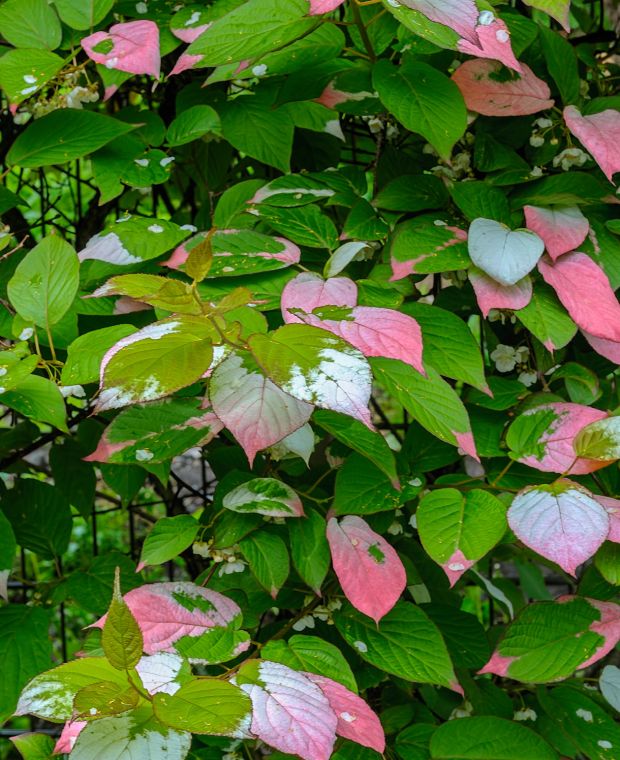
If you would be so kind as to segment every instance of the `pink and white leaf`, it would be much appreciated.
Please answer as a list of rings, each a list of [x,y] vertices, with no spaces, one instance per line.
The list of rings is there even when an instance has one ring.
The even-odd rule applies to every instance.
[[[249,366],[242,355],[235,353],[230,355],[215,368],[209,386],[210,397],[214,412],[233,434],[246,453],[251,467],[257,452],[275,444],[301,427],[309,420],[313,410],[313,405],[292,397],[263,375],[256,366]]]
[[[574,252],[562,256],[554,264],[544,258],[540,260],[538,267],[544,279],[555,291],[559,299],[575,323],[584,331],[596,337],[620,343],[620,305],[605,272],[586,253]]]
[[[474,0],[401,0],[401,4],[421,13],[433,22],[445,25],[454,30],[459,36],[475,44],[479,41],[476,32],[479,16],[479,12]]]
[[[606,539],[615,543],[620,543],[620,500],[610,497],[593,494],[593,498],[600,504],[602,505],[607,512],[610,523],[610,529]]]
[[[606,412],[588,406],[567,402],[554,402],[532,408],[524,412],[524,416],[533,415],[546,410],[552,411],[555,417],[538,441],[544,448],[543,456],[528,455],[519,459],[521,463],[542,471],[579,475],[588,474],[604,467],[607,463],[576,456],[573,443],[578,433],[589,424],[607,418]]]
[[[504,21],[495,17],[491,21],[489,16],[490,23],[479,23],[476,27],[477,42],[473,43],[466,39],[460,40],[457,45],[459,51],[479,58],[490,59],[500,62],[507,67],[519,73],[523,72],[523,66],[516,58],[512,49],[509,31]],[[486,18],[482,12],[481,17]]]
[[[189,54],[184,52],[180,55],[168,76],[172,76],[177,75],[187,70],[193,69],[195,67],[204,59],[204,55],[200,54]]]
[[[484,317],[487,317],[491,309],[501,309],[518,310],[528,305],[531,300],[533,291],[531,278],[527,276],[511,286],[502,285],[475,267],[469,271],[469,277],[480,309]]]
[[[589,630],[599,634],[604,640],[601,646],[596,650],[594,654],[580,664],[577,669],[583,669],[590,666],[604,657],[612,651],[620,640],[620,605],[612,602],[606,602],[591,598],[585,597],[586,601],[600,613],[600,619],[593,622],[589,625]],[[561,603],[569,602],[578,597],[571,595],[562,595],[556,600]]]
[[[336,732],[339,736],[374,750],[382,754],[385,749],[385,734],[379,718],[363,699],[341,684],[326,677],[306,672],[305,676],[318,686],[327,698],[332,709],[336,713],[337,721]]]
[[[334,569],[345,595],[354,607],[377,622],[394,607],[406,585],[406,575],[404,567],[395,550],[384,538],[372,530],[362,518],[355,516],[346,516],[340,522],[335,518],[329,519],[327,527],[327,535]]]
[[[498,62],[486,60],[471,60],[463,63],[454,73],[452,78],[459,88],[469,110],[488,116],[519,116],[533,114],[553,107],[555,101],[550,98],[551,92],[546,82],[538,78],[526,64],[521,64],[521,72],[512,79],[501,81],[503,77],[497,77],[502,65]]]
[[[160,68],[159,29],[155,22],[148,20],[138,20],[114,25],[107,32],[99,31],[81,40],[82,46],[89,57],[96,63],[103,65],[107,68],[127,72],[133,74],[147,74],[159,78]],[[96,51],[98,47],[106,49],[113,45],[107,52]]]
[[[88,724],[87,721],[67,721],[64,726],[60,735],[53,749],[53,754],[69,754],[72,750],[81,731]]]
[[[524,210],[527,227],[539,235],[544,242],[547,252],[554,261],[561,255],[575,250],[586,240],[590,227],[589,221],[577,206],[558,206],[546,208],[528,205],[524,205]]]
[[[620,170],[620,111],[613,109],[609,109],[593,115],[583,116],[575,106],[569,105],[564,110],[564,119],[570,131],[582,144],[594,158],[609,181],[613,183],[613,175]]]
[[[136,666],[136,670],[144,687],[149,694],[164,693],[171,695],[175,694],[182,685],[178,679],[186,662],[184,658],[174,653],[162,651],[152,655],[146,655],[141,658]],[[191,676],[187,668],[187,677]]]
[[[322,690],[305,675],[281,664],[268,661],[260,661],[258,665],[258,683],[239,683],[240,688],[251,698],[253,710],[250,731],[267,744],[282,752],[298,756],[304,760],[327,760],[331,757],[336,736],[337,718]]]
[[[573,577],[578,566],[594,555],[609,533],[610,524],[607,512],[587,490],[569,481],[562,481],[563,488],[531,487],[525,489],[516,496],[507,514],[509,525],[517,537],[527,546],[542,556],[557,564]]]
[[[597,337],[583,330],[582,333],[591,347],[599,354],[615,364],[620,364],[620,342],[605,339]]]
[[[241,613],[239,606],[233,601],[219,593],[196,585],[190,582],[167,582],[145,585],[130,591],[122,597],[137,621],[143,635],[145,654],[154,654],[161,651],[171,652],[176,641],[184,636],[199,636],[211,628],[226,626]],[[102,628],[108,615],[104,615],[92,626]]]
[[[304,320],[295,314],[295,310],[309,313],[317,308],[326,306],[351,307],[356,306],[358,297],[357,286],[351,279],[344,277],[333,277],[325,280],[316,273],[304,272],[289,281],[284,288],[281,295],[281,305],[282,315],[285,323],[303,322]]]

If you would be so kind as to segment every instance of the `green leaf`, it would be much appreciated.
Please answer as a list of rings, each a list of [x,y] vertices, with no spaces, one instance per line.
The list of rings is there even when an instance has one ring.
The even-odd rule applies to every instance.
[[[119,690],[119,684],[112,681],[102,681],[82,687],[75,696],[73,704],[76,714],[75,719],[86,721],[99,719],[108,716],[126,712],[136,707],[140,700],[140,695],[134,687],[129,685],[123,690]]]
[[[577,56],[573,47],[566,39],[555,31],[539,26],[539,32],[541,39],[541,45],[547,67],[560,92],[564,105],[579,104],[582,98]]]
[[[310,32],[319,23],[316,19],[304,17],[308,11],[307,0],[249,0],[216,21],[187,48],[187,55],[203,55],[200,65],[204,67],[211,67],[240,61],[244,59],[252,59],[278,49]]]
[[[21,734],[11,737],[11,740],[23,759],[24,760],[53,760],[53,751],[55,744],[55,740],[50,736],[45,734],[29,733]]]
[[[422,498],[416,513],[417,525],[421,541],[426,551],[432,559],[442,565],[453,582],[466,568],[462,561],[462,557],[471,561],[478,561],[500,541],[507,529],[506,509],[500,500],[486,491],[475,489],[462,493],[456,489],[448,488],[433,491]]]
[[[61,109],[48,114],[28,125],[11,146],[6,158],[8,164],[26,168],[37,168],[51,164],[59,164],[82,157],[97,150],[112,140],[133,130],[134,126],[102,114],[91,111],[71,109]]]
[[[467,126],[467,114],[463,98],[456,84],[443,74],[428,64],[417,61],[408,61],[397,68],[384,59],[375,64],[373,71],[373,83],[387,109],[408,129],[423,136],[437,151],[443,159],[448,159],[456,141],[462,137]]]
[[[14,533],[10,523],[1,510],[0,512],[0,597],[7,600],[7,579],[9,574],[13,567],[17,545]]]
[[[250,569],[262,587],[266,589],[271,595],[275,599],[279,591],[286,581],[289,574],[289,555],[285,544],[279,536],[262,530],[253,533],[239,542],[239,547],[249,564]]]
[[[486,632],[476,616],[446,604],[431,603],[422,605],[423,610],[438,627],[444,639],[453,663],[458,668],[480,669],[485,665],[491,655],[491,649]]]
[[[2,680],[0,678],[0,723],[4,723],[13,714],[21,690],[28,680],[51,664],[52,650],[52,642],[49,636],[50,617],[48,611],[40,607],[12,604],[0,608],[0,654],[3,664]]]
[[[63,66],[63,59],[57,55],[46,50],[32,49],[10,50],[0,58],[0,88],[4,91],[11,102],[17,104],[29,98],[55,76]]]
[[[326,410],[316,410],[313,415],[313,420],[336,439],[350,448],[368,459],[382,471],[392,482],[397,480],[395,456],[381,433],[372,431],[359,421],[345,415]]]
[[[333,504],[334,513],[338,515],[354,514],[363,515],[396,510],[401,504],[401,493],[385,474],[359,454],[355,453],[347,458],[343,466],[337,470]]]
[[[498,188],[481,181],[455,182],[451,189],[451,194],[454,201],[469,222],[477,218],[492,219],[511,226],[511,213],[509,204],[504,192]]]
[[[378,624],[348,605],[334,615],[334,622],[341,635],[361,658],[378,668],[405,680],[449,686],[455,684],[455,677],[446,646],[436,626],[420,608],[408,602],[399,602]]]
[[[406,28],[411,31],[416,35],[440,47],[451,49],[456,49],[459,36],[457,32],[443,24],[430,21],[421,11],[414,10],[402,4],[394,5],[388,0],[382,0],[384,7]]]
[[[129,608],[122,598],[120,587],[120,568],[116,567],[113,596],[102,632],[102,645],[104,653],[111,665],[118,670],[131,670],[136,666],[142,656],[143,650],[143,637],[137,622]]]
[[[116,567],[121,567],[121,589],[123,594],[142,584],[141,576],[136,573],[134,562],[124,555],[116,551],[110,551],[92,559],[84,569],[72,572],[67,580],[67,593],[79,607],[92,615],[100,616],[104,614],[108,607],[110,598],[113,592],[113,586]]]
[[[69,503],[60,492],[51,485],[32,479],[20,479],[13,489],[6,492],[0,501],[0,507],[11,524],[18,544],[36,554],[42,559],[53,559],[61,556],[68,548],[73,523]],[[28,505],[26,510],[24,505]]]
[[[125,760],[129,757],[152,758],[164,757],[168,760],[184,760],[191,746],[191,734],[173,729],[163,724],[153,716],[152,708],[147,706],[124,715],[103,718],[89,723],[80,733],[72,751],[72,760],[91,760],[99,754],[107,760]]]
[[[485,392],[488,388],[481,352],[472,332],[469,328],[457,315],[433,305],[418,303],[406,303],[400,310],[416,319],[422,329],[424,365],[430,364],[441,375],[465,382]]]
[[[410,366],[396,360],[381,358],[373,358],[371,364],[376,380],[389,393],[425,428],[437,438],[461,447],[469,454],[475,453],[472,441],[468,439],[471,434],[471,426],[466,410],[459,397],[450,385],[443,380],[433,369],[428,368],[427,377],[423,377]]]
[[[49,460],[55,486],[80,513],[86,519],[90,518],[94,507],[97,479],[93,466],[88,462],[83,461],[84,449],[76,440],[65,438],[54,444],[49,452]]]
[[[115,325],[113,326],[87,332],[80,336],[70,344],[66,361],[63,367],[61,377],[63,385],[85,384],[99,381],[99,371],[102,359],[106,352],[120,340],[136,332],[136,328],[131,325]]]
[[[260,205],[258,209],[261,218],[265,220],[275,231],[289,238],[299,245],[315,248],[326,248],[330,250],[337,248],[339,243],[337,230],[331,219],[327,216],[315,205],[309,205],[301,207],[274,207]]]
[[[207,105],[195,105],[180,113],[172,122],[168,128],[166,136],[167,143],[174,147],[186,144],[207,135],[221,135],[221,125],[219,116],[213,108]]]
[[[592,423],[579,430],[573,442],[573,447],[576,455],[598,461],[610,462],[620,458],[620,417],[612,416]]]
[[[438,726],[421,723],[406,728],[397,735],[395,741],[395,747],[398,757],[404,760],[429,760],[430,756],[430,751],[429,747],[430,739]]]
[[[539,735],[522,725],[505,719],[492,716],[478,716],[444,723],[435,732],[430,741],[431,759],[436,760],[514,760],[517,747],[519,760],[557,760],[557,754]]]
[[[379,191],[371,203],[378,208],[392,211],[413,212],[444,208],[447,203],[449,197],[444,184],[437,176],[427,174],[419,175],[403,175],[395,178]]]
[[[552,289],[546,284],[536,283],[531,301],[526,307],[515,312],[516,316],[529,331],[550,351],[556,350],[564,347],[570,342],[577,332],[577,327],[560,303]]]
[[[559,415],[552,409],[546,408],[528,410],[528,413],[517,416],[508,429],[506,437],[507,444],[516,459],[521,459],[531,456],[541,459],[544,457],[546,448],[545,443],[545,436]]]
[[[23,416],[38,422],[48,423],[63,431],[67,432],[65,402],[57,386],[48,379],[35,375],[31,375],[21,382],[14,388],[0,394],[0,403],[14,410]]]
[[[214,336],[214,329],[205,318],[181,315],[152,324],[131,336],[109,358],[102,371],[101,389],[96,410],[100,411],[158,399],[199,380],[209,367],[213,353],[211,340]]]
[[[44,48],[52,50],[59,46],[62,38],[62,30],[57,16],[46,0],[7,0],[0,9],[0,26],[3,31],[3,37],[11,44],[18,48]]]
[[[286,641],[279,640],[268,642],[261,652],[261,658],[283,664],[297,671],[306,671],[327,677],[341,683],[350,690],[357,694],[357,685],[353,673],[349,664],[337,647],[321,638],[310,635],[294,635]]]
[[[158,565],[175,558],[191,545],[195,539],[200,526],[196,519],[190,515],[182,515],[160,518],[155,524],[146,538],[143,545],[139,565],[139,569],[147,565]]]
[[[115,276],[109,279],[104,285],[97,289],[93,295],[98,297],[116,295],[129,297],[150,305],[158,309],[172,312],[197,315],[202,313],[201,307],[194,296],[191,286],[187,283],[180,280],[147,274],[128,274]]]
[[[600,548],[595,556],[594,562],[596,567],[607,582],[615,586],[620,586],[620,545],[607,540]]]
[[[173,695],[158,693],[154,699],[154,709],[156,715],[162,723],[168,726],[198,734],[236,735],[246,722],[251,712],[252,706],[250,699],[240,688],[228,682],[209,678],[195,678],[184,685]]]
[[[178,652],[195,664],[211,665],[226,662],[236,658],[240,653],[248,648],[251,637],[247,632],[239,629],[241,622],[241,615],[227,627],[217,626],[211,628],[198,636],[184,636],[175,642],[174,647]]]
[[[1,393],[18,385],[31,375],[36,368],[39,360],[36,355],[30,355],[20,360],[19,356],[15,353],[5,349],[0,355],[0,373]]]
[[[67,0],[54,0],[54,4],[62,21],[74,30],[88,30],[98,25],[105,17],[113,7],[115,0]]]
[[[9,297],[18,314],[26,321],[33,322],[40,327],[47,328],[59,322],[71,306],[75,298],[79,284],[79,262],[74,249],[67,243],[56,236],[48,236],[32,249],[21,261],[7,287]]]
[[[411,272],[418,274],[426,274],[465,269],[471,265],[468,253],[465,234],[457,232],[453,222],[447,221],[443,214],[436,216],[422,215],[397,225],[390,238],[389,253],[394,262],[409,263]]]
[[[326,523],[322,515],[314,509],[309,509],[305,519],[288,521],[290,551],[293,566],[305,583],[318,595],[331,563],[331,557],[326,537]]]

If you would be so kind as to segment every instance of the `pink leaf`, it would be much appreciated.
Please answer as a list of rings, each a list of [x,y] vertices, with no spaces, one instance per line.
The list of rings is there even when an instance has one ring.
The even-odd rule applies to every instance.
[[[345,0],[310,0],[310,8],[309,15],[318,15],[327,13],[332,11],[341,5]]]
[[[334,108],[336,106],[349,101],[360,101],[376,97],[375,93],[368,91],[349,92],[337,89],[335,82],[337,81],[332,79],[327,85],[319,97],[314,99],[314,101],[323,105],[328,108]]]
[[[392,609],[398,600],[406,585],[406,575],[404,567],[395,550],[383,537],[373,531],[364,520],[356,516],[346,516],[340,522],[335,518],[329,519],[327,527],[327,537],[330,547],[334,569],[346,597],[358,610],[372,618],[377,622]]]
[[[481,23],[476,28],[478,43],[473,43],[464,39],[459,41],[457,45],[459,51],[474,56],[499,61],[507,67],[521,73],[524,67],[515,57],[510,43],[510,34],[506,25],[501,19],[495,18],[489,23]]]
[[[209,386],[210,396],[214,411],[220,419],[233,434],[246,453],[251,467],[258,451],[273,445],[304,425],[312,414],[313,406],[287,394],[261,373],[252,359],[235,353],[226,358],[214,371]]]
[[[479,456],[477,452],[474,437],[471,431],[460,432],[454,431],[451,431],[455,438],[457,446],[466,454],[470,456],[479,462],[480,462]],[[482,391],[490,395],[490,390],[488,387]]]
[[[507,514],[509,525],[517,537],[526,545],[542,556],[556,563],[574,577],[577,567],[594,555],[609,533],[610,524],[607,512],[586,489],[565,479],[552,487],[538,486],[525,488],[515,498]]]
[[[170,72],[168,76],[172,76],[177,75],[185,71],[193,68],[203,60],[204,55],[200,54],[194,54],[182,53],[177,60],[173,68]]]
[[[607,511],[610,522],[610,529],[607,540],[617,543],[620,543],[620,500],[614,498],[597,495],[593,495],[594,499]]]
[[[364,700],[341,684],[323,676],[305,672],[305,676],[318,686],[327,698],[332,709],[335,713],[338,721],[336,729],[337,735],[372,749],[382,754],[385,749],[385,736],[383,728],[377,716]]]
[[[401,0],[403,5],[421,13],[433,22],[442,24],[454,30],[461,37],[475,44],[479,41],[475,30],[478,23],[479,13],[474,0]]]
[[[528,305],[532,297],[532,280],[527,276],[511,286],[502,285],[476,268],[469,271],[469,278],[474,290],[478,304],[485,319],[491,309],[503,309],[518,310]]]
[[[99,31],[81,40],[82,47],[93,61],[108,68],[135,74],[148,74],[159,78],[160,68],[159,29],[155,22],[148,20],[139,20],[126,23],[116,24],[111,27],[108,32]]]
[[[168,582],[145,585],[127,592],[123,598],[137,621],[144,637],[144,652],[149,655],[161,651],[173,651],[173,644],[184,636],[199,636],[206,631],[215,627],[225,627],[242,612],[235,602],[219,593],[196,585],[190,582]],[[92,626],[102,628],[108,615],[104,615]]]
[[[608,340],[594,336],[587,332],[582,330],[584,336],[592,348],[599,354],[616,364],[620,364],[620,342]]]
[[[554,102],[550,97],[550,90],[546,82],[538,78],[527,65],[521,64],[522,71],[509,80],[501,76],[501,64],[493,61],[479,60],[467,61],[457,68],[452,78],[461,91],[468,109],[489,116],[519,116],[532,114],[553,107]]]
[[[67,721],[64,726],[60,735],[53,749],[53,754],[69,754],[73,748],[79,735],[83,728],[87,725],[87,721]]]
[[[319,307],[327,306],[352,307],[357,304],[357,285],[347,277],[336,277],[325,280],[317,274],[304,272],[288,282],[282,291],[281,300],[282,315],[285,323],[303,322],[304,321],[290,310],[298,309],[308,313]]]
[[[541,273],[546,282],[554,288],[559,299],[573,320],[580,328],[596,337],[611,341],[620,341],[620,306],[606,274],[589,256],[579,251],[564,255],[553,264],[544,258],[538,264]]]
[[[576,107],[571,105],[564,108],[564,117],[566,124],[572,133],[591,154],[609,180],[613,183],[613,175],[620,170],[620,111],[609,109],[593,115],[583,116]]]
[[[590,626],[590,630],[598,634],[604,638],[604,642],[591,657],[580,664],[579,669],[588,667],[602,658],[612,651],[620,640],[620,605],[610,602],[605,602],[590,598],[586,600],[599,611],[601,615],[600,620],[593,622]],[[563,597],[560,601],[564,601]]]
[[[503,656],[496,651],[484,667],[477,672],[480,674],[494,674],[502,677],[506,677],[508,673],[508,670],[511,664],[519,659],[518,657],[510,656]]]
[[[524,210],[527,228],[537,233],[543,240],[547,251],[554,261],[560,256],[576,249],[583,243],[587,236],[590,228],[589,221],[582,213],[578,207],[559,206],[547,208],[525,205]]]
[[[535,407],[524,412],[524,416],[534,415],[546,410],[553,411],[555,418],[539,439],[537,443],[543,446],[543,457],[531,455],[520,458],[519,461],[528,466],[543,471],[579,475],[590,473],[607,465],[607,462],[600,462],[576,456],[573,446],[573,441],[581,429],[594,422],[604,419],[608,416],[606,412],[583,405],[566,402],[555,402]]]
[[[450,582],[450,587],[452,587],[466,571],[475,565],[476,560],[471,560],[466,558],[461,549],[457,549],[447,561],[440,565],[446,574]]]
[[[305,675],[281,664],[268,661],[260,661],[246,674],[243,667],[240,672],[239,687],[251,698],[253,708],[250,731],[267,744],[282,752],[299,756],[304,760],[330,760],[336,736],[337,718],[322,690]]]

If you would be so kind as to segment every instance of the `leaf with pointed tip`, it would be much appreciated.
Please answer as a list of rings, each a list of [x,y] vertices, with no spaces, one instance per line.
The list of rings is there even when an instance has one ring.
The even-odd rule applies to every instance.
[[[554,261],[561,255],[575,250],[583,243],[587,236],[590,228],[590,223],[577,206],[553,206],[546,208],[530,205],[524,205],[524,210],[527,228],[538,234],[544,242],[547,252]]]
[[[412,273],[423,274],[463,269],[469,265],[466,242],[468,233],[458,227],[448,223],[444,219],[428,215],[423,215],[398,224],[390,240],[389,249],[393,274],[391,281],[400,280]]]
[[[325,521],[322,515],[314,509],[308,512],[306,519],[292,521],[288,523],[291,559],[294,567],[304,582],[319,596],[322,584],[329,570],[331,558],[325,532]]]
[[[553,265],[543,258],[539,263],[539,269],[546,282],[553,287],[559,299],[577,325],[588,333],[605,340],[620,341],[620,305],[605,273],[590,257],[583,253],[575,252],[560,257]]]
[[[523,67],[516,58],[512,49],[510,32],[504,21],[499,18],[485,16],[484,10],[478,18],[483,20],[476,25],[475,32],[477,39],[475,44],[466,39],[459,40],[457,47],[459,51],[479,58],[490,59],[501,62],[506,67],[520,73],[523,72]]]
[[[502,309],[517,310],[525,308],[531,301],[533,291],[532,282],[528,275],[511,286],[504,285],[493,279],[477,268],[472,268],[469,272],[469,278],[475,293],[478,305],[484,317],[487,317],[491,309]]]
[[[239,542],[239,548],[249,563],[250,569],[263,588],[275,599],[278,593],[288,578],[290,566],[289,555],[285,542],[277,535],[264,531],[256,531]]]
[[[344,738],[381,753],[385,751],[385,733],[377,715],[367,704],[364,700],[341,684],[327,677],[307,672],[303,674],[322,690],[337,718],[336,734]]]
[[[281,664],[264,660],[247,663],[240,668],[236,677],[238,685],[251,698],[253,710],[250,731],[268,745],[282,752],[297,755],[304,760],[327,760],[331,757],[336,735],[337,718],[322,690],[305,675]]]
[[[581,428],[575,437],[573,443],[574,451],[578,456],[603,462],[609,462],[620,458],[620,417],[613,416],[599,419]]]
[[[517,417],[508,430],[506,441],[518,461],[542,471],[577,475],[591,472],[601,468],[604,464],[576,455],[573,444],[578,434],[584,427],[607,417],[605,412],[587,406],[565,402],[554,402],[530,408]]]
[[[468,243],[469,253],[473,263],[494,280],[505,286],[513,286],[528,274],[536,265],[544,251],[544,244],[540,237],[529,230],[523,229],[512,230],[502,223],[487,219],[478,218],[471,223],[468,235]]]
[[[144,639],[144,652],[149,655],[161,651],[172,651],[176,641],[184,636],[199,636],[204,632],[217,626],[225,627],[242,613],[235,602],[219,593],[188,582],[164,582],[145,585],[130,591],[124,596],[124,600],[138,623]],[[92,627],[101,627],[105,624],[106,616],[102,616]]]
[[[546,82],[538,78],[526,64],[521,64],[522,73],[508,76],[502,74],[502,64],[496,61],[474,60],[461,64],[452,76],[453,81],[457,84],[463,96],[468,109],[487,116],[519,116],[533,114],[553,107],[554,102],[550,97],[550,89]]]
[[[289,324],[268,335],[252,335],[248,341],[252,352],[259,365],[276,385],[298,400],[355,417],[368,426],[372,427],[368,406],[371,389],[371,373],[368,363],[362,354],[347,343],[324,330],[306,325]]]
[[[569,14],[570,4],[570,0],[524,0],[525,4],[542,11],[549,15],[561,24],[566,32],[570,32]]]
[[[553,290],[546,283],[537,282],[534,288],[531,300],[527,306],[518,310],[515,314],[522,323],[550,352],[565,347],[573,338],[577,331],[577,327],[561,305]]]
[[[474,489],[464,494],[455,489],[447,488],[431,492],[422,498],[416,513],[417,525],[421,541],[429,556],[442,566],[452,586],[466,570],[470,568],[501,540],[507,528],[505,507],[496,497],[482,490]]]
[[[120,569],[116,567],[113,596],[103,627],[101,641],[104,654],[112,666],[119,670],[132,670],[143,655],[143,641],[142,634],[136,620],[121,594],[120,587]]]
[[[334,569],[347,599],[359,610],[377,622],[394,607],[406,585],[406,575],[404,567],[396,552],[384,538],[372,530],[364,520],[356,516],[346,516],[339,522],[335,517],[329,520],[327,526],[327,537],[330,547]]]
[[[17,750],[23,760],[50,760],[54,754],[68,753],[72,747],[67,745],[65,749],[59,747],[60,738],[56,744],[51,736],[39,733],[23,733],[11,737],[9,739]],[[82,727],[86,724],[80,721],[79,725]]]
[[[82,47],[90,58],[96,63],[103,65],[107,68],[134,74],[148,74],[157,78],[160,72],[160,61],[159,28],[155,22],[147,19],[142,19],[126,23],[114,24],[107,32],[99,31],[81,40]]]
[[[613,109],[608,109],[599,113],[583,116],[575,106],[571,105],[564,108],[564,119],[570,131],[584,146],[592,155],[609,181],[613,183],[613,175],[620,170],[620,158],[618,152],[618,144],[620,140],[620,111]]]
[[[282,481],[272,478],[257,478],[245,482],[230,491],[223,497],[222,506],[235,512],[246,513],[254,513],[274,517],[300,517],[304,516],[303,506],[299,497],[294,490]]]
[[[200,525],[196,519],[190,515],[181,514],[171,517],[160,518],[153,527],[143,543],[140,561],[137,568],[137,572],[147,565],[157,565],[172,560],[189,547],[196,538]]]
[[[251,466],[257,452],[275,444],[305,424],[312,414],[313,406],[286,393],[261,373],[253,358],[248,354],[236,352],[231,354],[215,368],[209,383],[210,399],[215,413],[232,433],[243,448]]]
[[[552,486],[535,486],[526,488],[515,497],[507,513],[508,522],[515,535],[527,546],[542,556],[559,565],[568,573],[574,576],[578,566],[594,555],[609,534],[610,524],[607,512],[592,496],[587,490],[570,481],[563,480]]]

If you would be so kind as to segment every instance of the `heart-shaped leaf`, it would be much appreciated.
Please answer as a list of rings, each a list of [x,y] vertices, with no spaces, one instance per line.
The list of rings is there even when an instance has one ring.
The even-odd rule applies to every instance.
[[[474,264],[496,281],[505,286],[512,286],[525,277],[536,265],[544,250],[544,243],[540,237],[531,231],[524,229],[510,230],[506,225],[490,219],[478,218],[473,221],[469,228],[468,241],[469,254]]]

